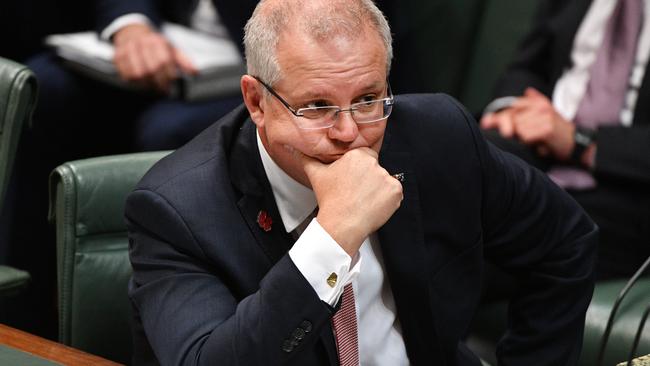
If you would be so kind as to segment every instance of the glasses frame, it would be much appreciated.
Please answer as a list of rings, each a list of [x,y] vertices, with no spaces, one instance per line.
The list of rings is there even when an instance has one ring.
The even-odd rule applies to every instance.
[[[370,102],[377,103],[382,102],[387,105],[391,106],[391,110],[387,116],[371,121],[358,122],[354,117],[355,105],[364,103],[365,102],[354,103],[349,106],[351,108],[343,109],[339,106],[311,107],[313,108],[294,108],[276,92],[273,88],[258,77],[253,75],[250,75],[255,79],[262,84],[267,91],[277,99],[296,117],[300,117],[311,120],[310,118],[304,116],[304,114],[300,111],[307,109],[313,110],[324,109],[337,109],[333,117],[331,125],[320,127],[303,127],[298,122],[298,127],[302,129],[314,130],[332,128],[339,117],[337,116],[342,112],[349,112],[355,123],[360,124],[367,124],[381,121],[387,119],[392,112],[392,107],[395,102],[389,83],[387,79],[387,97],[370,101]]]

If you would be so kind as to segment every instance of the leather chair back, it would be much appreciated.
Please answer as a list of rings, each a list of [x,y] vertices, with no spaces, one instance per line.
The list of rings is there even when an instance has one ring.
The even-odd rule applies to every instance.
[[[606,346],[602,365],[614,365],[627,360],[634,342],[635,336],[642,320],[646,307],[649,306],[650,278],[640,278],[627,294],[617,312],[612,330]],[[620,291],[626,284],[627,280],[612,280],[600,282],[596,284],[592,299],[586,314],[582,351],[578,364],[580,366],[593,366],[597,364],[597,359],[608,319],[613,306]],[[507,305],[504,301],[482,305],[475,318],[472,331],[468,339],[469,346],[479,355],[492,364],[496,364],[495,351],[497,342],[505,331],[507,322]],[[642,333],[635,357],[650,353],[650,325],[647,325]]]
[[[646,307],[650,305],[650,278],[640,278],[627,294],[617,311],[611,332],[608,339],[603,358],[603,365],[614,365],[627,360]],[[608,319],[618,295],[628,280],[612,280],[597,283],[586,317],[582,355],[580,361],[580,366],[595,365]],[[650,354],[650,324],[646,324],[640,338],[635,357]]]
[[[25,66],[0,57],[0,206],[1,208],[9,181],[19,139],[23,127],[31,122],[31,115],[36,104],[37,94],[37,83],[34,74]]]
[[[59,307],[59,341],[65,344],[118,362],[129,364],[132,352],[131,331],[131,309],[127,294],[127,286],[131,273],[128,251],[127,229],[123,218],[125,200],[128,194],[151,166],[169,152],[153,152],[100,157],[68,162],[56,168],[50,176],[50,218],[56,221],[58,303]]]
[[[37,83],[35,75],[25,66],[4,58],[0,58],[0,208],[2,208],[9,183],[18,143],[23,128],[31,122],[31,116],[36,104],[37,94]],[[0,266],[0,296],[9,296],[16,293],[26,285],[30,277],[28,272],[5,266]]]
[[[499,78],[513,59],[517,47],[533,25],[534,14],[538,7],[538,1],[484,0],[481,15],[477,22],[470,56],[462,71],[463,76],[458,95],[458,99],[473,113],[480,114],[485,106],[491,101],[495,86]]]

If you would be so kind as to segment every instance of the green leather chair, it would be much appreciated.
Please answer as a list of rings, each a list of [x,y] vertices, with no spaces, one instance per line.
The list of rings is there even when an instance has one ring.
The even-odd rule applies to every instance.
[[[56,168],[50,176],[50,219],[56,222],[58,304],[59,308],[59,342],[128,365],[131,355],[131,335],[130,331],[131,309],[127,294],[127,285],[131,270],[128,254],[128,242],[126,228],[123,217],[126,196],[150,167],[168,152],[153,152],[100,157],[68,162]]]
[[[473,114],[480,114],[485,106],[491,101],[497,79],[505,70],[508,64],[513,58],[516,49],[523,36],[531,29],[534,13],[538,6],[539,1],[484,0],[482,10],[472,44],[471,53],[463,71],[463,78],[458,93],[458,98]]]
[[[23,128],[30,123],[32,113],[36,104],[37,94],[37,83],[34,74],[25,66],[0,57],[0,207],[2,207],[8,187],[19,139]],[[21,270],[6,266],[0,266],[0,296],[6,296],[16,293],[28,283],[30,278],[29,273]]]
[[[650,278],[642,278],[630,290],[619,307],[605,350],[602,365],[611,366],[627,360],[642,317],[646,307],[650,304]],[[594,294],[586,315],[582,354],[579,362],[579,366],[596,366],[602,339],[611,310],[619,293],[627,281],[618,280],[614,281],[599,282],[595,287]],[[469,346],[483,358],[493,365],[497,365],[494,353],[496,343],[505,330],[507,306],[503,303],[493,303],[482,306],[477,315],[471,335],[468,340]],[[650,354],[650,326],[646,326],[642,334],[635,356]]]
[[[395,35],[396,50],[405,42],[413,48],[406,53],[397,54],[394,64],[402,66],[406,63],[410,69],[415,70],[419,76],[418,82],[426,86],[422,91],[448,93],[461,101],[471,113],[478,114],[490,102],[495,83],[511,60],[517,45],[532,25],[533,17],[539,1],[483,0],[403,0],[395,3],[390,22]],[[399,85],[399,80],[392,80],[394,85]],[[405,84],[404,90],[411,91]]]

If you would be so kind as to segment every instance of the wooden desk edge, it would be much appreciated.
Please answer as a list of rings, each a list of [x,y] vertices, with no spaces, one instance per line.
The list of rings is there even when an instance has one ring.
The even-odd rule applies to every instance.
[[[17,349],[48,360],[71,366],[78,365],[116,366],[120,364],[82,351],[29,333],[0,324],[0,344]]]

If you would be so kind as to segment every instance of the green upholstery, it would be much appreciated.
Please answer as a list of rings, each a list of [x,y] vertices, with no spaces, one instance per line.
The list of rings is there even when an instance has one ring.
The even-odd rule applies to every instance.
[[[607,345],[603,365],[614,365],[627,359],[632,346],[642,316],[645,309],[650,303],[650,278],[644,278],[639,280],[626,296],[617,313],[614,324]],[[599,352],[601,341],[611,309],[620,291],[627,282],[622,280],[597,283],[586,317],[583,347],[579,366],[594,366]],[[468,340],[469,347],[473,349],[483,358],[492,364],[496,365],[494,351],[497,341],[505,329],[506,319],[506,306],[502,302],[482,306],[477,315],[471,335]],[[650,354],[650,324],[643,331],[636,355]]]
[[[3,203],[16,152],[18,142],[23,126],[31,121],[31,115],[36,104],[37,92],[37,83],[34,74],[25,66],[0,57],[0,208]]]
[[[530,0],[519,1],[499,0],[403,0],[395,4],[398,9],[392,11],[393,15],[389,21],[396,36],[395,43],[396,49],[400,49],[400,44],[409,43],[413,49],[398,52],[394,61],[395,67],[403,67],[404,63],[420,77],[414,82],[418,91],[447,93],[457,98],[474,114],[479,113],[490,101],[495,82],[511,60],[517,45],[532,25],[532,18],[539,2]],[[401,86],[398,80],[392,80],[393,84]],[[409,86],[405,85],[402,89],[409,91]],[[418,83],[425,85],[422,89]]]
[[[22,130],[31,120],[31,116],[36,103],[37,93],[37,83],[34,74],[25,66],[0,57],[0,207],[2,207],[9,183],[18,143]],[[4,266],[0,266],[0,296],[7,296],[15,293],[27,284],[30,278],[29,273]]]
[[[392,11],[393,17],[389,19],[392,29],[396,36],[395,47],[399,48],[402,44],[407,43],[413,50],[406,50],[405,54],[398,55],[394,61],[396,65],[405,63],[419,74],[419,80],[413,82],[421,82],[428,87],[425,92],[444,92],[456,97],[460,96],[460,91],[472,52],[472,47],[483,6],[484,0],[403,0],[395,3],[396,9]]]
[[[30,276],[28,272],[16,269],[12,267],[0,265],[0,293],[4,296],[10,296],[17,292],[25,286],[30,280]]]
[[[603,365],[614,365],[627,360],[630,351],[644,310],[650,303],[650,277],[639,280],[626,296],[618,310],[612,330],[607,345]],[[585,330],[585,337],[580,365],[595,365],[602,336],[613,304],[618,294],[625,285],[625,281],[609,281],[597,284],[587,315]],[[643,331],[636,356],[650,354],[650,323]]]
[[[520,41],[530,28],[538,2],[532,1],[486,0],[474,41],[470,60],[466,63],[465,76],[462,82],[458,98],[471,112],[478,114],[490,102],[494,87],[497,80],[513,57],[517,46]]]
[[[123,363],[129,363],[132,348],[130,330],[131,312],[127,294],[127,285],[131,272],[128,256],[128,241],[123,215],[126,196],[150,167],[168,152],[154,152],[100,157],[68,162],[56,168],[50,176],[50,217],[56,220],[58,301],[59,305],[59,340],[64,344]]]

